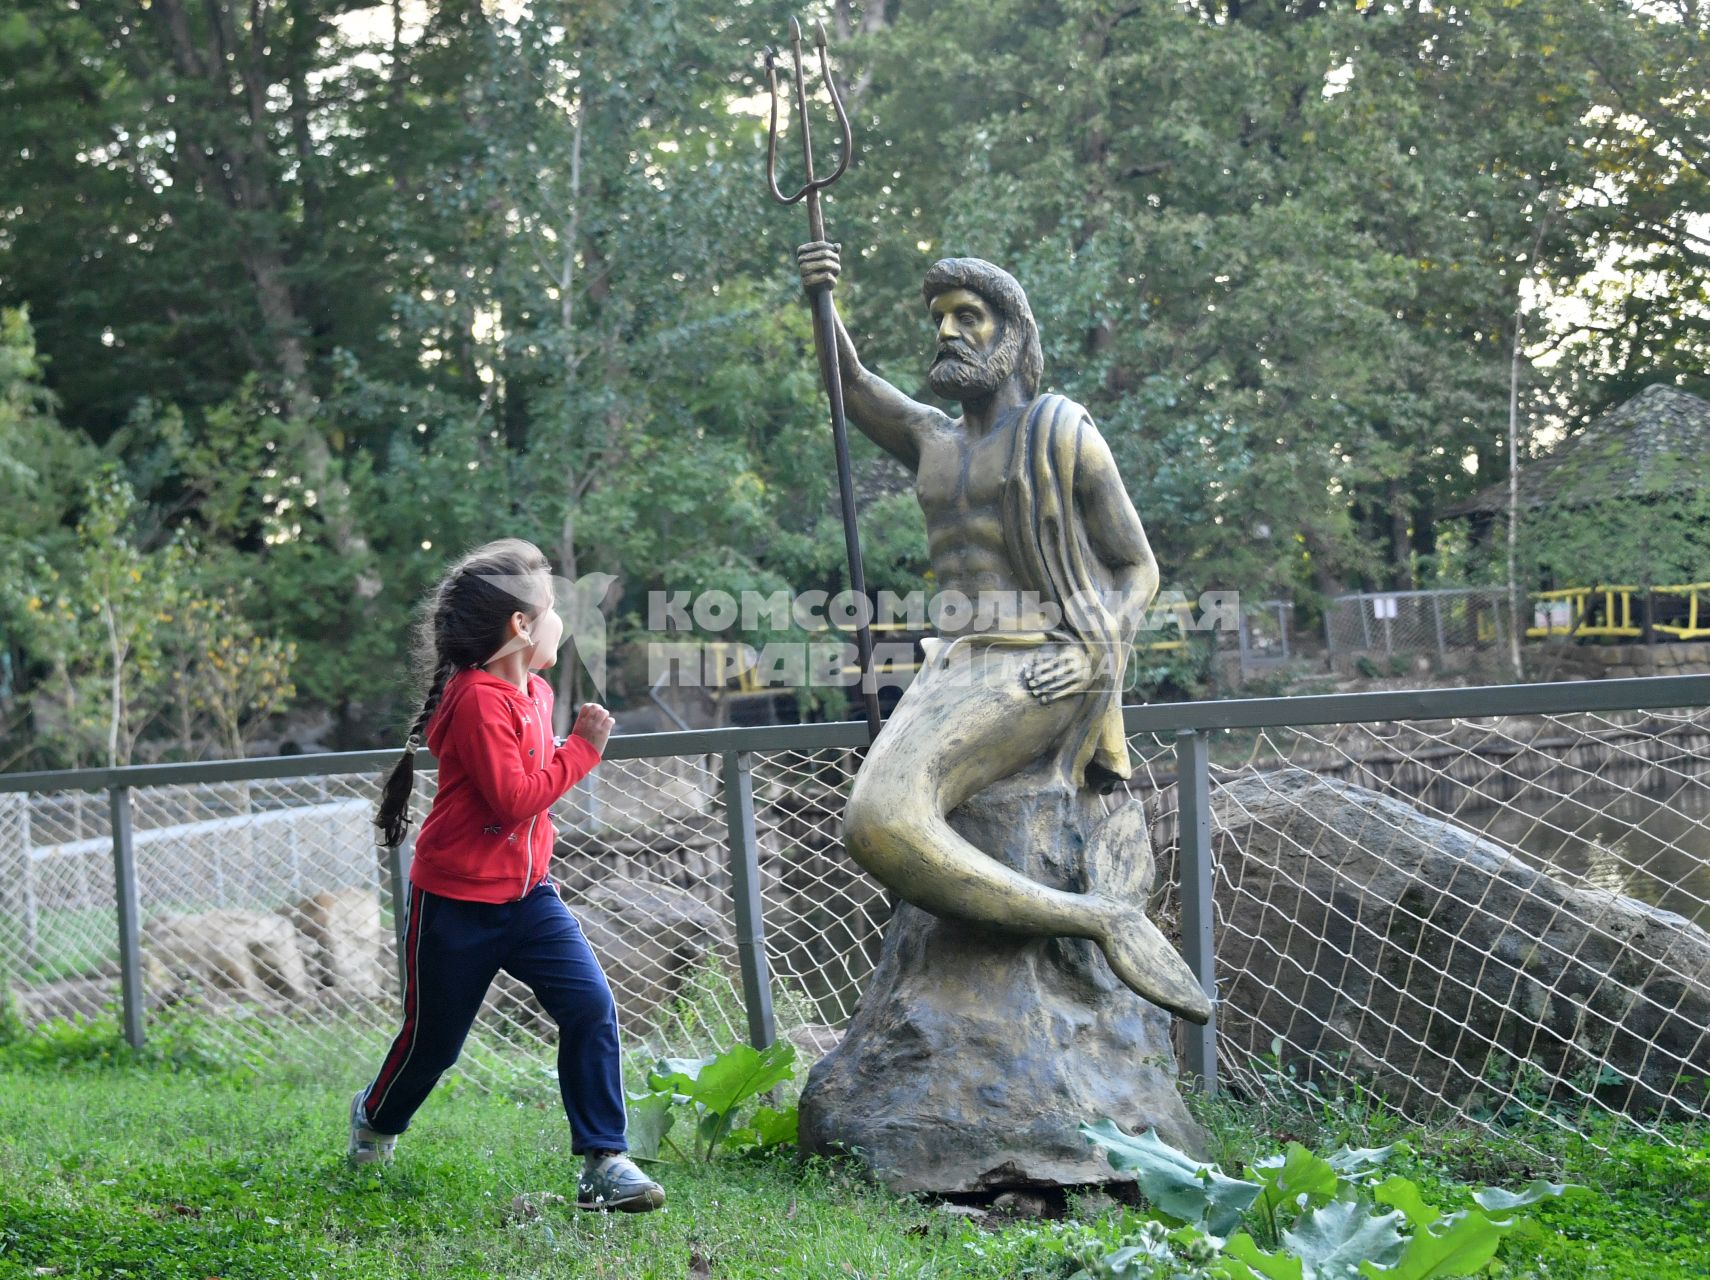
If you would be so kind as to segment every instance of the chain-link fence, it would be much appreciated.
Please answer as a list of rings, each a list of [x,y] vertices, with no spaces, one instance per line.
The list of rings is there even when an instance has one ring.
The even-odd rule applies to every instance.
[[[1406,1113],[1490,1122],[1535,1114],[1574,1128],[1590,1113],[1626,1113],[1640,1122],[1705,1114],[1710,1051],[1710,711],[1710,676],[1131,707],[1132,801],[1146,806],[1161,871],[1152,908],[1187,944],[1202,926],[1215,945],[1199,963],[1218,996],[1214,1032],[1180,1029],[1183,1069],[1247,1093],[1361,1089]],[[113,891],[116,844],[135,865],[140,1029],[147,1034],[191,1009],[196,1030],[237,1059],[259,1063],[313,1045],[354,1076],[369,1070],[396,1027],[395,867],[376,853],[369,820],[386,754],[264,763],[293,776],[191,781],[181,765],[69,775],[0,779],[0,937],[0,969],[27,1024],[118,1006],[126,894]],[[615,739],[604,764],[559,801],[554,876],[601,957],[618,1000],[626,1047],[642,1062],[782,1034],[813,1057],[836,1038],[877,958],[888,898],[842,851],[839,822],[865,734],[853,724],[722,730]],[[525,989],[505,978],[495,984],[459,1070],[482,1086],[550,1079],[553,1027]],[[432,773],[418,780],[417,816],[432,798]],[[1178,820],[1185,776],[1193,820]]]
[[[1477,668],[1497,660],[1507,651],[1512,611],[1505,588],[1460,588],[1349,594],[1332,598],[1325,611],[1326,644],[1333,659],[1395,662],[1424,657],[1439,671],[1451,668]]]
[[[743,922],[721,752],[623,757],[615,743],[604,764],[554,805],[558,836],[551,874],[602,959],[616,998],[626,1047],[638,1061],[712,1051],[752,1035],[739,940],[758,936],[777,1027],[813,1051],[849,1019],[890,906],[882,890],[843,855],[837,824],[860,754],[842,746],[742,754],[751,778],[752,876],[764,906],[755,921]],[[396,756],[345,757],[350,773],[136,786],[162,773],[195,774],[191,765],[89,772],[90,782],[124,780],[137,908],[136,972],[142,1033],[193,1014],[195,1035],[230,1060],[253,1064],[323,1051],[357,1071],[380,1054],[397,1025],[399,897],[408,844],[393,867],[374,843],[372,820],[380,778]],[[115,848],[109,791],[50,790],[73,775],[42,775],[34,788],[0,793],[0,978],[26,1027],[117,1012],[123,1003],[122,895],[115,894]],[[550,1073],[551,1021],[524,986],[501,973],[478,1019],[459,1069],[482,1086]],[[432,802],[436,775],[419,770],[413,810],[418,819]],[[825,741],[824,730],[807,725],[803,742]],[[672,736],[692,744],[718,734]]]
[[[1326,724],[1289,725],[1261,709],[1221,728],[1206,723],[1212,928],[1217,942],[1217,1070],[1241,1092],[1327,1094],[1358,1083],[1370,1100],[1417,1116],[1494,1123],[1535,1116],[1577,1131],[1592,1114],[1625,1114],[1656,1131],[1652,1121],[1705,1117],[1710,1077],[1710,721],[1698,707],[1512,715],[1468,714],[1530,699],[1526,689],[1427,691],[1408,702],[1381,694],[1292,700],[1294,719],[1326,706]],[[1144,765],[1133,793],[1148,809],[1166,864],[1182,855],[1174,772],[1182,745],[1178,730],[1130,739]],[[1181,914],[1174,865],[1157,888],[1154,907],[1165,920]],[[1355,719],[1360,702],[1417,713],[1418,718]],[[1560,707],[1573,705],[1574,687],[1534,686]],[[1632,681],[1608,702],[1639,701],[1645,682]]]

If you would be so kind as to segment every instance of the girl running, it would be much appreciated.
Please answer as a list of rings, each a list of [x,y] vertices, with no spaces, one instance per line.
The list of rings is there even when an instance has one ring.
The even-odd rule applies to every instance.
[[[429,689],[400,759],[385,783],[376,822],[386,848],[400,845],[408,828],[414,752],[423,737],[439,764],[437,792],[416,839],[404,936],[404,1022],[377,1074],[351,1101],[348,1156],[356,1164],[384,1161],[439,1078],[455,1061],[492,981],[501,968],[529,986],[559,1028],[558,1075],[574,1153],[585,1157],[575,1202],[580,1209],[643,1212],[662,1206],[664,1191],[628,1159],[615,1004],[599,962],[547,873],[555,837],[550,805],[599,763],[614,720],[602,706],[583,704],[568,738],[552,737],[553,689],[536,671],[553,665],[564,625],[552,606],[550,566],[540,551],[523,540],[505,539],[479,547],[457,563],[437,586],[418,632],[416,655]]]

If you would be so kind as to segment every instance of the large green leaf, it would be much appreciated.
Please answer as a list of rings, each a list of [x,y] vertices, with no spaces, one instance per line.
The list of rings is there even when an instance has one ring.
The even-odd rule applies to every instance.
[[[671,1094],[663,1092],[628,1095],[628,1115],[627,1138],[632,1159],[646,1160],[659,1158],[660,1147],[674,1120]]]
[[[1247,1172],[1264,1187],[1259,1200],[1260,1209],[1270,1215],[1285,1208],[1298,1212],[1327,1202],[1334,1198],[1340,1184],[1337,1172],[1329,1162],[1313,1154],[1299,1143],[1289,1142],[1284,1152],[1254,1162]]]
[[[1299,1258],[1261,1251],[1251,1236],[1243,1232],[1232,1236],[1225,1245],[1224,1256],[1237,1260],[1265,1280],[1305,1280],[1304,1265]]]
[[[1495,1223],[1480,1210],[1472,1209],[1451,1215],[1430,1227],[1420,1229],[1408,1240],[1405,1250],[1392,1267],[1365,1262],[1360,1265],[1360,1274],[1370,1280],[1435,1280],[1439,1277],[1456,1277],[1474,1274],[1493,1257],[1502,1238],[1514,1225],[1510,1223]]]
[[[1151,1128],[1140,1136],[1127,1135],[1108,1116],[1095,1124],[1081,1124],[1080,1133],[1105,1148],[1111,1165],[1118,1170],[1135,1172],[1140,1190],[1157,1210],[1180,1223],[1204,1226],[1212,1235],[1228,1236],[1261,1192],[1261,1184],[1228,1178],[1215,1165],[1199,1162],[1163,1142]]]
[[[1517,1193],[1495,1188],[1479,1190],[1473,1198],[1479,1206],[1494,1213],[1505,1213],[1514,1209],[1534,1204],[1544,1199],[1587,1190],[1574,1184],[1556,1184],[1543,1179],[1537,1179]]]
[[[778,1041],[763,1051],[739,1044],[711,1059],[668,1059],[659,1063],[648,1079],[648,1086],[655,1091],[669,1090],[684,1097],[717,1116],[727,1116],[742,1103],[790,1078],[794,1071],[795,1046],[787,1041]]]
[[[1359,1274],[1357,1267],[1366,1262],[1387,1266],[1402,1255],[1405,1243],[1397,1227],[1403,1219],[1402,1213],[1371,1214],[1369,1202],[1349,1197],[1335,1201],[1306,1213],[1293,1229],[1282,1232],[1283,1244],[1301,1259],[1307,1268],[1307,1280],[1339,1280]]]
[[[799,1110],[793,1105],[781,1111],[768,1107],[759,1108],[746,1126],[730,1134],[729,1141],[735,1145],[768,1148],[796,1143],[798,1133]]]
[[[1410,1225],[1416,1229],[1430,1226],[1442,1217],[1440,1210],[1426,1202],[1418,1186],[1410,1180],[1399,1176],[1393,1176],[1378,1186],[1373,1193],[1378,1202],[1399,1210],[1403,1213]]]
[[[665,1091],[678,1095],[678,1101],[689,1101],[688,1089],[692,1088],[701,1071],[718,1060],[718,1055],[698,1059],[680,1058],[669,1058],[658,1060],[646,1079],[649,1089],[655,1091]]]
[[[1409,1149],[1405,1143],[1397,1143],[1378,1148],[1352,1148],[1344,1146],[1328,1158],[1328,1165],[1342,1177],[1351,1181],[1363,1181],[1385,1163],[1391,1155],[1398,1152],[1404,1153]]]

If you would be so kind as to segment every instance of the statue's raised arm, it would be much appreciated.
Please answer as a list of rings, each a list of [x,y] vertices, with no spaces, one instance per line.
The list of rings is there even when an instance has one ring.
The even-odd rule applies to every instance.
[[[840,364],[845,409],[850,419],[874,442],[913,472],[918,470],[925,435],[950,428],[951,419],[940,410],[909,397],[861,364],[852,340],[833,305],[834,336]],[[802,245],[796,250],[803,286],[810,292],[819,287],[832,289],[840,273],[839,245],[819,240]]]

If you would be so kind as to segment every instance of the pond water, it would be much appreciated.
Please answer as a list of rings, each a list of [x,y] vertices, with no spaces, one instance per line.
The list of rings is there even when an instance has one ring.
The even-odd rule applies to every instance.
[[[1570,800],[1528,792],[1501,808],[1463,810],[1454,821],[1481,832],[1513,850],[1532,865],[1672,911],[1710,929],[1710,791],[1695,782],[1668,796],[1613,789],[1580,793]]]

